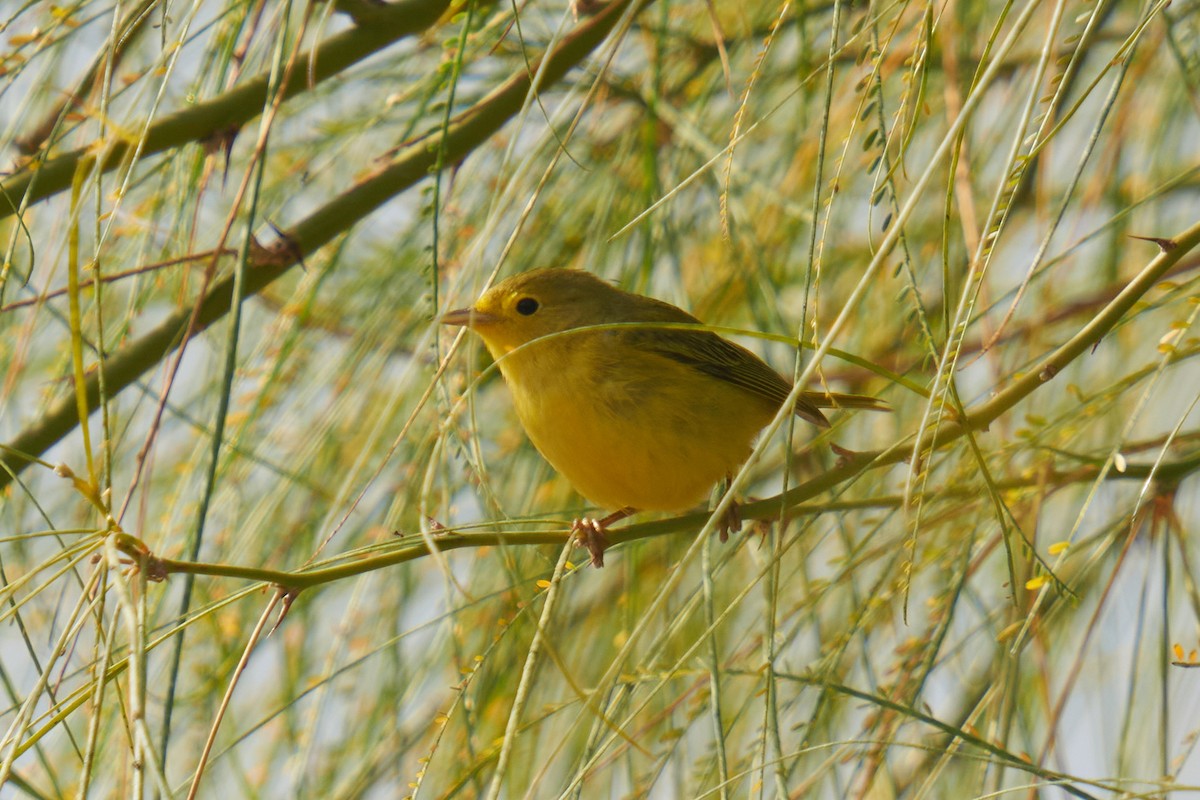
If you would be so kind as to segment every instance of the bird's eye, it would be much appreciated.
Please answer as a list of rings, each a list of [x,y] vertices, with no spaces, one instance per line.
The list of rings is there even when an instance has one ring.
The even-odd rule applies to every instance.
[[[539,306],[538,301],[530,297],[524,297],[517,302],[515,307],[518,313],[525,316],[533,315],[538,310]]]

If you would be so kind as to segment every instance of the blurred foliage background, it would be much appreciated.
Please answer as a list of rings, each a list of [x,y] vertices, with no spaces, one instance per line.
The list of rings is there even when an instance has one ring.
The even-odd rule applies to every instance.
[[[1200,527],[1200,337],[1200,2],[977,0],[736,3],[723,0],[500,3],[427,0],[312,2],[24,2],[0,1],[0,443],[0,791],[4,796],[521,797],[1156,797],[1200,786],[1196,717],[1200,612],[1193,536]],[[478,342],[438,329],[437,314],[470,303],[494,277],[551,264],[581,268],[685,307],[805,381],[886,398],[894,414],[837,414],[832,431],[785,427],[765,436],[742,485],[748,530],[720,545],[704,513],[632,520],[599,571],[568,545],[569,520],[590,510],[530,447]]]

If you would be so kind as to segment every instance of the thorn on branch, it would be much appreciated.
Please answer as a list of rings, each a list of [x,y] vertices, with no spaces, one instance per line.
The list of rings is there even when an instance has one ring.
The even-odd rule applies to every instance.
[[[846,467],[859,453],[831,442],[830,448],[838,458],[835,466],[839,469]]]
[[[268,221],[267,223],[278,238],[269,245],[264,245],[254,237],[251,242],[251,255],[256,266],[286,266],[297,262],[305,271],[307,267],[303,258],[303,253],[297,242],[285,231],[278,227],[275,223]]]
[[[117,536],[117,549],[127,557],[122,563],[131,565],[144,572],[149,582],[164,582],[170,573],[164,559],[154,554],[143,541],[127,533],[119,532]],[[93,563],[98,562],[102,556],[98,553],[93,556]]]
[[[224,157],[224,164],[222,174],[222,180],[223,184],[227,181],[233,146],[241,129],[239,125],[232,125],[212,132],[202,143],[206,153],[212,153],[221,152]]]
[[[287,587],[280,585],[276,585],[275,588],[280,598],[281,602],[279,614],[274,624],[268,634],[268,636],[272,635],[280,627],[302,589],[295,587]]]
[[[569,5],[573,16],[574,21],[578,22],[581,17],[593,16],[599,12],[606,4],[601,0],[571,0]]]
[[[1151,237],[1129,234],[1130,238],[1136,239],[1153,243],[1157,245],[1162,253],[1170,252],[1178,247],[1178,243],[1175,240],[1167,238]]]
[[[169,572],[164,559],[148,552],[143,558],[143,567],[145,571],[147,580],[151,582],[163,582],[167,579]]]
[[[766,520],[754,520],[750,525],[745,537],[748,538],[752,536],[756,536],[758,540],[758,545],[760,550],[767,546],[768,542],[768,537],[771,531],[771,523]]]

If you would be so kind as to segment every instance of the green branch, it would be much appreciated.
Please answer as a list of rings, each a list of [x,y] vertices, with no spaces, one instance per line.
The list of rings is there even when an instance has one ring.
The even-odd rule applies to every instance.
[[[312,70],[297,70],[282,89],[285,99],[304,92],[382,49],[431,26],[446,10],[450,0],[400,0],[394,3],[377,5],[366,21],[353,14],[359,25],[331,38],[313,50],[300,56],[297,63],[312,64]],[[149,127],[140,142],[115,138],[108,143],[100,168],[104,173],[116,169],[140,146],[140,156],[152,155],[191,143],[202,142],[226,131],[239,129],[260,114],[268,102],[269,74],[263,73],[214,99],[175,112]],[[25,169],[0,182],[0,220],[12,215],[22,203],[31,204],[68,189],[81,163],[92,156],[89,146],[43,161],[35,159]]]
[[[1186,252],[1200,245],[1200,222],[1173,239],[1159,241],[1162,252],[1077,334],[1044,358],[1029,372],[970,414],[964,423],[952,423],[936,434],[927,434],[918,453],[944,446],[972,431],[985,430],[997,418],[1054,377],[1073,360],[1099,342],[1135,304]],[[299,590],[424,557],[434,548],[439,551],[499,545],[563,544],[571,534],[564,531],[481,533],[440,532],[430,537],[413,536],[388,553],[359,557],[331,566],[295,572],[163,559],[152,556],[139,541],[129,536],[122,546],[131,556],[148,559],[154,577],[161,579],[174,572],[260,580]],[[778,496],[740,507],[742,519],[776,519],[781,515],[818,514],[842,507],[899,506],[902,498],[878,498],[846,503],[804,503],[868,470],[900,462],[912,451],[911,437],[904,437],[887,449],[849,455],[837,467]],[[631,525],[607,533],[611,545],[660,536],[703,525],[708,512],[695,512],[667,519]],[[1109,479],[1144,480],[1153,474],[1161,485],[1170,486],[1200,469],[1200,450],[1154,469],[1149,465],[1130,465],[1122,472],[1104,472]],[[1012,489],[1057,478],[1073,481],[1092,481],[1102,472],[1102,465],[1087,465],[1071,472],[1038,476],[1034,479],[997,482],[997,489]]]
[[[994,397],[973,410],[964,421],[950,422],[937,431],[930,430],[924,435],[916,452],[922,455],[959,439],[969,431],[986,431],[990,424],[1040,387],[1050,382],[1075,359],[1096,345],[1133,307],[1186,253],[1200,245],[1200,221],[1173,238],[1159,241],[1161,252],[1110,302],[1075,335],[1044,357]],[[759,504],[776,514],[783,513],[795,505],[818,496],[867,470],[896,464],[908,459],[914,451],[912,435],[901,438],[888,448],[854,454],[830,471],[797,486],[780,496]],[[1176,472],[1160,473],[1160,480],[1176,476]]]
[[[494,546],[565,544],[573,534],[565,529],[542,531],[481,532],[440,531],[426,536],[418,534],[406,535],[380,553],[365,554],[361,551],[339,555],[332,565],[293,571],[158,558],[138,539],[126,534],[119,537],[118,547],[138,563],[145,563],[153,579],[162,580],[172,574],[188,574],[241,579],[277,585],[297,591],[310,588],[426,557],[434,550],[439,552]],[[665,519],[628,525],[606,532],[611,545],[674,534],[682,530],[697,529],[707,520],[708,512],[698,511]],[[996,482],[998,489],[1007,491],[1042,485],[1060,486],[1094,481],[1103,468],[1098,463],[1067,472],[1054,471]],[[861,499],[798,504],[787,507],[790,518],[831,512],[875,508],[899,508],[903,502],[901,494]],[[1162,464],[1155,473],[1161,481],[1169,476],[1172,482],[1200,470],[1199,450],[1180,459]],[[739,511],[742,520],[778,520],[781,497],[741,505]],[[1129,464],[1124,472],[1107,471],[1107,480],[1145,480],[1153,470],[1152,464]],[[960,497],[979,494],[973,487],[947,487],[938,497]]]

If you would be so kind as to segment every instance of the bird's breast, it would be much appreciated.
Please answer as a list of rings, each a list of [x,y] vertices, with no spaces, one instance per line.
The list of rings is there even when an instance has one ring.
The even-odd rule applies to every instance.
[[[715,483],[747,458],[754,437],[775,411],[744,391],[670,360],[639,352],[624,352],[618,337],[581,334],[571,347],[542,348],[534,344],[501,359],[499,364],[511,391],[518,416],[537,449],[581,494],[600,507],[672,511],[693,507],[705,497]]]

